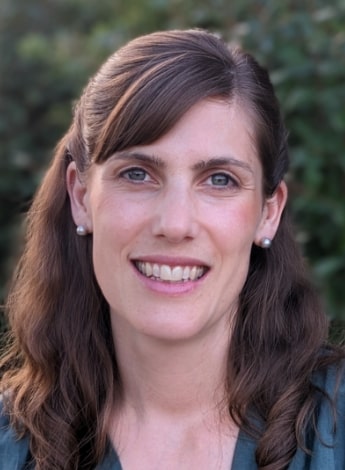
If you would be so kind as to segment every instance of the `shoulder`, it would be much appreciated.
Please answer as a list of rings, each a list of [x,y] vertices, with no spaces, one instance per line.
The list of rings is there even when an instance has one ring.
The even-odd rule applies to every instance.
[[[325,408],[328,401],[328,406],[330,406],[330,401],[331,400],[332,405],[334,408],[335,418],[344,421],[345,415],[345,362],[342,362],[337,365],[332,366],[327,369],[323,374],[319,374],[319,378],[317,376],[315,382],[325,394],[330,400],[322,400],[323,405]],[[321,407],[322,410],[322,404]]]
[[[0,470],[28,470],[34,467],[30,457],[29,446],[29,439],[26,437],[19,439],[10,423],[9,417],[4,409],[2,398],[0,394]],[[104,459],[100,462],[96,468],[96,470],[121,470],[121,465],[118,457],[115,451],[109,443]]]
[[[329,366],[326,370],[317,372],[314,377],[313,383],[321,392],[320,411],[329,408],[333,409],[333,414],[335,419],[345,419],[345,362],[343,361],[335,365]]]
[[[321,391],[321,397],[317,415],[317,435],[314,440],[312,448],[314,461],[317,462],[318,468],[336,469],[345,468],[345,446],[344,448],[345,437],[345,363],[340,363],[339,365],[329,367],[325,372],[319,373],[315,376],[315,384]]]
[[[9,419],[5,412],[2,399],[0,399],[0,470],[19,470],[24,469],[29,453],[29,443],[27,438],[18,439],[13,429],[10,424]]]
[[[306,446],[311,452],[307,453],[301,448],[298,449],[289,467],[289,470],[318,470],[322,469],[333,470],[345,469],[345,449],[344,445],[345,439],[345,371],[344,364],[339,363],[338,365],[330,366],[326,369],[315,373],[312,382],[317,389],[319,398],[316,413],[312,421],[312,425],[306,436]]]

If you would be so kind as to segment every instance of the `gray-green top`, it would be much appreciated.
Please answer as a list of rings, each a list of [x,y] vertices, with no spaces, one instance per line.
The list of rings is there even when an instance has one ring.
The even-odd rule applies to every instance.
[[[307,445],[312,451],[312,455],[307,455],[299,448],[290,465],[288,470],[345,470],[345,375],[341,381],[336,400],[337,417],[336,426],[334,430],[333,415],[328,399],[323,399],[318,409],[317,422],[318,435],[308,435]],[[7,418],[0,410],[0,470],[28,470],[32,468],[27,463],[29,459],[28,438],[17,440]],[[255,457],[255,441],[241,432],[236,446],[232,470],[252,470],[256,468]],[[336,384],[336,374],[334,369],[330,369],[327,374],[317,376],[316,383],[333,398]],[[97,465],[96,470],[122,470],[119,459],[114,449],[109,445],[109,450],[102,462]]]

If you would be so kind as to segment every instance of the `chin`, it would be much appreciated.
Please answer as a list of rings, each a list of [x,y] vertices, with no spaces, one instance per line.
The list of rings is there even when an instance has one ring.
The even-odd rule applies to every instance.
[[[144,335],[160,341],[165,341],[169,343],[174,342],[181,342],[192,341],[197,339],[203,337],[208,329],[206,325],[201,325],[200,322],[189,322],[191,323],[184,322],[159,322],[145,323],[140,330]]]

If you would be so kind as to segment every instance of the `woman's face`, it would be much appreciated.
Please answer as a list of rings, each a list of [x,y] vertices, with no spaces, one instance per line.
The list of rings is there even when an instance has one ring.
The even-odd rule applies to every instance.
[[[272,200],[264,200],[262,192],[262,169],[256,153],[250,120],[240,108],[218,100],[204,100],[192,107],[168,133],[152,144],[133,147],[115,154],[103,164],[92,166],[85,186],[78,179],[73,165],[69,168],[68,179],[75,223],[85,225],[92,234],[94,271],[101,289],[110,306],[113,326],[134,335],[143,334],[166,340],[187,340],[217,331],[229,330],[228,323],[237,308],[239,295],[246,279],[252,245],[265,236],[273,238],[286,197],[285,185],[281,185]]]

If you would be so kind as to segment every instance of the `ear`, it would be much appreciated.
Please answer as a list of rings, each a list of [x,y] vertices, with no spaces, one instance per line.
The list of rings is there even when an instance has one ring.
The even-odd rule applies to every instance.
[[[81,178],[76,166],[75,162],[71,162],[68,166],[66,173],[66,183],[70,201],[72,216],[76,226],[80,225],[84,226],[88,233],[92,232],[92,225],[90,216],[88,208],[88,195],[87,186],[85,182]]]
[[[266,237],[273,240],[279,225],[282,213],[286,204],[288,194],[288,190],[285,182],[283,180],[278,186],[276,190],[273,195],[269,198],[265,200],[262,216],[259,226],[256,232],[255,240],[254,241],[256,245],[261,246],[262,240]]]

